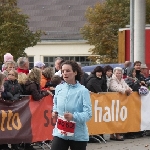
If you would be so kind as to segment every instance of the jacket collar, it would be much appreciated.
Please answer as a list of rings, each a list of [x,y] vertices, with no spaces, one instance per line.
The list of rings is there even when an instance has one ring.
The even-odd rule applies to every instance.
[[[66,82],[64,82],[65,85],[71,87],[78,87],[79,83],[80,85],[79,81],[76,80],[76,84],[69,84]]]

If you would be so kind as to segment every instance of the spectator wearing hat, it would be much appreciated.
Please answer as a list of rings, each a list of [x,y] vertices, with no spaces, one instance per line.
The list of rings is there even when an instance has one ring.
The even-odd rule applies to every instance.
[[[141,74],[146,78],[148,72],[148,68],[146,64],[141,64]]]
[[[6,53],[4,56],[4,63],[8,61],[13,61],[13,57],[10,53]]]
[[[44,70],[45,64],[43,63],[44,62],[38,61],[34,63],[34,67],[38,68],[42,70]]]
[[[9,62],[14,62],[13,57],[10,53],[6,53],[4,56],[4,64],[2,66],[2,71],[6,70],[6,63]]]

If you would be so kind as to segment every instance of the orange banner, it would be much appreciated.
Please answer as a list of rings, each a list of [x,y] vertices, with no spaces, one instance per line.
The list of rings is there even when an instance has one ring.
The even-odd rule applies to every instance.
[[[24,97],[20,100],[12,101],[8,101],[0,100],[0,144],[5,144],[10,143],[8,144],[22,143],[22,142],[26,143],[30,143],[40,141],[51,140],[53,139],[52,132],[56,122],[56,119],[53,119],[51,115],[53,104],[53,99],[51,95],[50,95],[38,101],[34,101],[31,97],[32,96],[26,96]]]
[[[53,119],[51,115],[52,111],[53,103],[53,99],[51,95],[48,96],[44,98],[39,101],[34,101],[30,96],[30,101],[29,105],[32,116],[31,122],[32,134],[32,142],[40,141],[51,140],[53,139],[52,132],[56,122],[56,119]]]
[[[18,100],[13,102],[0,100],[0,124],[1,122],[0,131],[0,144],[10,143],[22,143],[20,142],[30,143],[39,141],[52,140],[52,132],[56,122],[56,120],[52,118],[51,114],[53,105],[53,99],[50,95],[38,101],[35,101],[29,96],[22,98],[22,100]],[[89,135],[104,134],[119,133],[140,131],[141,121],[141,100],[139,95],[135,92],[128,96],[118,93],[112,92],[110,93],[91,94],[92,108],[92,116],[91,120],[87,123],[89,130]]]
[[[141,113],[141,101],[139,95],[135,92],[130,95],[131,96],[127,96],[124,94],[117,93],[115,92],[111,92],[109,93],[91,94],[92,108],[92,116],[91,120],[87,123],[90,135],[103,134],[108,133],[106,134],[116,133],[133,132],[140,131]]]

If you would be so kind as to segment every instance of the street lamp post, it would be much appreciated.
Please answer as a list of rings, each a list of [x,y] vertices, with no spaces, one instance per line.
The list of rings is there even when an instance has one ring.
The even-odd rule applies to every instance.
[[[134,0],[130,0],[130,61],[133,62],[134,62]]]
[[[145,23],[146,9],[145,11],[146,4],[146,0],[135,0],[134,3],[134,61],[142,61],[140,62],[145,63]]]

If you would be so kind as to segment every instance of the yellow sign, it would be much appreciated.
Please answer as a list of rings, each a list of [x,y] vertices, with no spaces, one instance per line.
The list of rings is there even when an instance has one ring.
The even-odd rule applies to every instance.
[[[129,97],[124,94],[119,93],[115,92],[111,92],[109,93],[104,93],[96,94],[92,93],[91,95],[92,107],[92,119],[87,123],[90,135],[102,134],[106,133],[109,134],[114,133],[118,133],[133,132],[140,131],[141,117],[141,102],[140,97],[137,92],[132,93]]]

